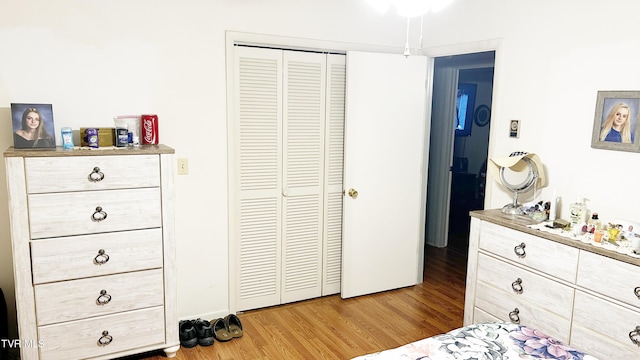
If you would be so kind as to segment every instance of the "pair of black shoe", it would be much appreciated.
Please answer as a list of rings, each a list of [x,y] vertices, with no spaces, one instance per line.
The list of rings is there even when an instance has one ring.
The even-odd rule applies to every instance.
[[[195,320],[181,320],[179,323],[179,336],[181,345],[187,348],[191,348],[197,345],[206,346],[214,345],[214,337],[212,324],[209,321],[201,319],[197,319]]]

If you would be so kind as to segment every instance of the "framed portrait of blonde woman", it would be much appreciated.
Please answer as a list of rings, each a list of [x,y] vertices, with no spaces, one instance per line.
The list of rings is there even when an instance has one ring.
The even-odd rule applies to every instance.
[[[599,149],[613,150],[635,152],[640,151],[639,127],[640,117],[640,91],[598,91],[596,105],[591,147]]]
[[[11,106],[14,144],[14,148],[19,149],[48,148],[55,148],[56,144],[55,139],[55,129],[53,117],[52,104],[47,104],[12,103]]]

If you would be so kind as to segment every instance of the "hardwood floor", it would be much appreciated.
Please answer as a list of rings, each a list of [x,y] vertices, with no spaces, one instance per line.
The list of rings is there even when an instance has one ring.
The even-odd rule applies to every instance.
[[[227,342],[217,342],[208,347],[181,348],[174,359],[181,360],[196,360],[213,359],[228,360],[251,359],[345,359],[398,346],[462,326],[466,269],[466,255],[452,249],[428,247],[425,253],[425,263],[424,282],[415,286],[344,300],[336,295],[268,308],[249,311],[238,314],[244,326],[244,336]],[[147,354],[129,359],[165,360],[162,352]]]

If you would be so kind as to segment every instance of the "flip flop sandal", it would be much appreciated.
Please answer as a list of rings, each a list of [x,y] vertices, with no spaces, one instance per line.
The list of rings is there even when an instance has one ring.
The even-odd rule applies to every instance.
[[[212,322],[212,326],[214,335],[217,340],[221,342],[229,341],[229,340],[233,339],[233,337],[231,333],[227,327],[224,319],[223,318],[219,318],[213,321]]]
[[[227,328],[230,332],[233,337],[236,338],[243,336],[243,330],[241,322],[239,318],[234,314],[228,314],[224,319]]]

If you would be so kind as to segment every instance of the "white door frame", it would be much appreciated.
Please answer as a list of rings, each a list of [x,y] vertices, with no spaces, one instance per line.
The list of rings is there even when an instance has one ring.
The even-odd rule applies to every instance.
[[[433,62],[436,57],[452,56],[489,51],[495,51],[494,70],[494,78],[492,94],[492,116],[495,117],[499,116],[499,96],[501,52],[502,39],[492,39],[490,40],[428,48],[423,49],[422,53],[431,58],[433,72]],[[448,203],[450,196],[448,194],[446,198],[441,197],[438,204],[433,204],[429,209],[438,209],[439,225],[434,229],[431,228],[427,235],[426,243],[439,247],[447,247],[447,241],[449,205]],[[446,171],[450,184],[450,165],[453,154],[453,144],[451,141],[450,145],[445,148],[426,149],[427,153],[431,160],[431,164],[439,163],[444,164],[449,164],[449,166],[439,168],[440,171]],[[493,153],[494,143],[493,139],[497,136],[495,127],[491,127],[489,131],[488,156],[491,157]],[[494,183],[488,181],[485,188],[485,206],[490,198]],[[435,135],[441,138],[451,136],[453,141],[453,134],[446,132]],[[457,75],[449,80],[456,83],[450,85],[454,88],[457,88]],[[428,89],[433,89],[433,75],[429,79]],[[463,67],[455,68],[456,74]],[[429,98],[433,99],[433,94],[429,92]],[[441,131],[446,131],[446,127],[440,127]],[[440,161],[433,161],[435,156]],[[443,178],[439,179],[444,182]]]

